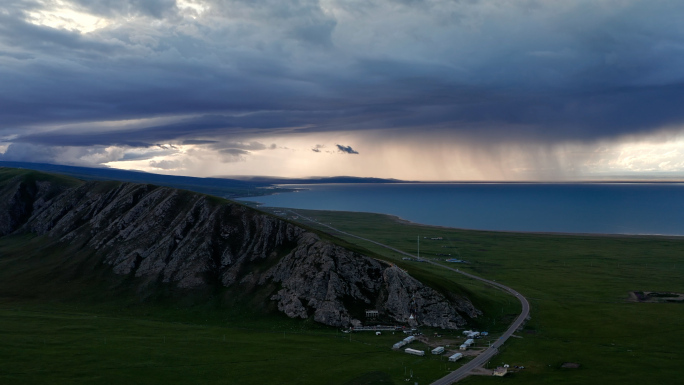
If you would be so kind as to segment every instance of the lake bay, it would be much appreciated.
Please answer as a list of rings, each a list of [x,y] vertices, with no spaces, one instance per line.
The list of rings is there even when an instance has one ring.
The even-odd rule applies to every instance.
[[[403,184],[340,184],[286,185],[282,187],[303,189],[297,192],[241,199],[260,203],[266,206],[305,209],[367,212],[391,214],[416,223],[471,229],[506,231],[629,234],[684,235],[684,183],[599,183],[565,184],[440,183],[424,184]]]

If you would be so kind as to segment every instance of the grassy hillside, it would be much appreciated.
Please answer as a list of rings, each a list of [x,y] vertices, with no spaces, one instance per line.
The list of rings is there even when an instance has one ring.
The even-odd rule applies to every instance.
[[[438,356],[414,357],[389,349],[402,335],[345,334],[307,320],[292,320],[275,311],[265,292],[246,294],[234,289],[216,288],[187,291],[160,282],[141,288],[132,276],[115,276],[92,254],[73,243],[54,244],[54,240],[28,234],[0,237],[0,383],[123,383],[340,384],[401,384],[413,373],[412,383],[426,384],[458,366]],[[467,260],[469,264],[450,265],[507,284],[527,296],[532,305],[532,318],[523,331],[507,343],[491,366],[504,362],[527,367],[502,380],[509,383],[609,384],[679,384],[683,354],[678,342],[684,340],[684,303],[638,303],[629,301],[629,291],[684,292],[684,242],[681,238],[584,236],[502,233],[458,230],[403,223],[384,215],[332,212],[306,212],[318,220],[411,253],[416,251],[416,237],[421,236],[421,257],[438,260],[450,257]],[[480,283],[424,263],[403,260],[401,255],[367,242],[333,233],[325,236],[359,252],[396,263],[417,278],[444,293],[467,296],[484,313],[472,326],[496,333],[505,329],[520,309],[513,297]],[[0,169],[0,185],[18,177],[34,180],[46,177],[37,173]],[[50,175],[61,187],[78,186],[82,181]],[[462,383],[478,384],[503,381],[488,377],[470,377]],[[565,361],[580,364],[578,369],[560,368]],[[306,226],[318,227],[315,223],[302,222]]]
[[[177,188],[226,198],[235,197],[256,196],[270,194],[274,192],[285,192],[290,190],[272,186],[273,182],[265,181],[246,181],[222,178],[201,178],[158,174],[109,168],[95,168],[24,162],[14,162],[0,161],[0,167],[17,170],[36,170],[48,173],[54,173],[82,180],[94,180],[103,181],[112,180],[139,183],[146,183]]]
[[[334,328],[326,327],[309,320],[290,319],[278,312],[268,295],[275,288],[267,287],[251,293],[218,286],[189,290],[158,282],[143,286],[131,275],[115,275],[93,251],[82,246],[88,239],[66,242],[32,234],[13,234],[0,238],[0,383],[149,383],[314,384],[399,384],[413,373],[413,379],[425,384],[458,365],[447,365],[444,357],[410,357],[389,348],[404,335],[345,334]],[[18,186],[18,181],[28,182],[20,186],[30,190],[39,187],[34,182],[49,179],[58,189],[79,186],[82,182],[71,178],[24,171],[0,169],[0,186]],[[374,253],[356,245],[324,235],[356,250],[377,257]],[[440,289],[452,290],[448,282]]]
[[[681,363],[684,357],[680,344],[684,337],[681,321],[684,317],[684,303],[637,303],[630,301],[628,292],[638,290],[684,293],[684,242],[683,238],[528,234],[467,231],[402,223],[389,216],[359,213],[297,211],[343,230],[381,242],[411,253],[416,253],[416,236],[421,236],[421,257],[445,259],[444,253],[470,262],[455,267],[501,282],[516,289],[530,300],[532,307],[531,320],[517,338],[510,339],[492,365],[505,363],[527,367],[505,379],[505,383],[516,384],[552,383],[557,384],[641,384],[645,383],[676,384],[681,382]],[[404,266],[412,275],[436,277],[469,288],[468,280],[420,263],[403,261],[401,255],[355,238],[347,238],[349,242],[368,248]],[[501,379],[472,377],[463,382],[468,384],[499,383]],[[497,313],[496,303],[491,303],[483,323],[492,325],[496,320],[487,318]],[[578,369],[560,368],[564,362],[579,363]],[[502,306],[497,312],[505,314],[513,309]],[[473,295],[480,296],[482,292],[473,287]],[[444,237],[440,240],[423,239],[424,237]]]
[[[247,298],[235,290],[203,291],[185,291],[163,284],[148,287],[143,295],[136,292],[137,285],[128,277],[116,276],[96,266],[96,262],[83,255],[72,254],[69,246],[60,249],[40,247],[45,241],[32,236],[0,237],[0,383],[111,384],[138,383],[143,384],[265,384],[397,384],[403,382],[407,371],[413,371],[415,379],[425,383],[439,377],[447,368],[443,357],[412,358],[389,348],[404,335],[361,333],[349,335],[311,321],[290,319],[273,309],[272,303],[256,293]]]
[[[13,178],[19,177],[28,180],[33,180],[31,181],[40,180],[54,182],[58,182],[63,185],[70,187],[74,187],[79,185],[84,182],[77,179],[67,176],[54,174],[50,174],[37,171],[0,167],[0,184],[5,183]]]

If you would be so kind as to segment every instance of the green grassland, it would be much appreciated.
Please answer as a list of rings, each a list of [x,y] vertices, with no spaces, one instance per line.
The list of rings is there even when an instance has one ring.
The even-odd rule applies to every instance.
[[[285,331],[229,327],[198,323],[184,323],[146,319],[142,317],[103,316],[99,313],[84,313],[37,310],[31,307],[11,308],[4,303],[0,312],[0,361],[0,382],[23,384],[63,383],[192,384],[364,384],[363,377],[374,369],[382,375],[371,377],[377,383],[388,383],[404,375],[405,366],[417,373],[443,371],[444,363],[438,359],[423,359],[392,352],[388,347],[398,336],[362,334],[349,335],[327,331],[295,330],[284,327]]]
[[[437,260],[448,258],[436,254],[449,254],[470,263],[449,265],[505,284],[519,291],[528,298],[532,306],[531,319],[517,337],[510,339],[492,364],[522,365],[527,368],[505,378],[471,377],[462,382],[467,384],[494,383],[526,384],[541,383],[566,384],[677,384],[684,380],[681,364],[684,360],[684,351],[681,346],[684,336],[684,303],[636,303],[629,300],[628,291],[647,290],[666,292],[684,292],[684,239],[675,237],[644,237],[536,234],[470,231],[418,225],[400,221],[393,217],[375,214],[312,211],[296,210],[302,214],[347,232],[380,242],[410,253],[417,253],[417,236],[420,236],[421,257]],[[402,260],[402,255],[365,241],[337,234],[348,242],[364,247],[405,268],[416,277],[432,277],[432,281],[448,281],[470,292],[479,303],[486,303],[486,297],[492,298],[480,323],[483,328],[492,328],[495,321],[487,318],[498,313],[514,313],[513,305],[501,307],[501,299],[475,285],[468,279],[423,263]],[[579,369],[567,369],[559,367],[566,362],[580,363]],[[429,240],[433,237],[443,237],[443,240]]]
[[[161,282],[141,290],[132,277],[114,275],[99,264],[96,257],[81,252],[78,244],[60,244],[56,247],[48,240],[31,235],[0,237],[0,383],[43,384],[90,384],[94,383],[119,384],[328,384],[352,385],[404,383],[412,372],[414,381],[426,384],[463,364],[449,364],[444,356],[415,357],[391,350],[391,345],[405,337],[403,333],[386,332],[379,336],[369,332],[348,334],[312,321],[290,319],[275,309],[273,302],[264,299],[263,293],[244,294],[232,289],[182,290]],[[413,343],[411,347],[427,349],[426,345]],[[446,333],[453,338],[456,332]]]
[[[361,333],[345,334],[309,320],[292,320],[278,312],[266,295],[274,288],[264,288],[262,293],[242,293],[234,289],[181,290],[159,282],[142,289],[133,277],[113,275],[94,255],[83,251],[81,245],[60,243],[31,235],[0,237],[0,383],[215,384],[328,384],[351,385],[404,383],[412,372],[412,383],[427,384],[464,363],[449,364],[444,356],[413,357],[389,348],[404,335]],[[509,285],[528,297],[532,306],[532,318],[520,333],[506,344],[491,366],[505,362],[527,368],[506,378],[472,377],[462,382],[475,384],[494,382],[518,383],[603,384],[679,383],[681,379],[684,304],[662,303],[636,303],[628,301],[628,291],[684,292],[684,240],[675,238],[542,235],[467,231],[409,224],[381,214],[301,211],[342,230],[384,243],[413,254],[416,250],[416,236],[421,237],[421,256],[439,261],[444,253],[470,262],[452,266]],[[323,236],[373,257],[396,263],[415,277],[447,295],[468,297],[484,314],[470,326],[498,335],[517,314],[521,307],[512,296],[484,284],[430,264],[402,260],[404,256],[368,242],[334,233]],[[561,369],[563,362],[580,363],[580,369]],[[0,181],[16,176],[14,171],[0,171]],[[329,231],[313,222],[301,221],[307,227]],[[439,331],[446,338],[455,339],[456,333]],[[69,179],[66,186],[82,183]],[[432,340],[433,329],[424,331]]]

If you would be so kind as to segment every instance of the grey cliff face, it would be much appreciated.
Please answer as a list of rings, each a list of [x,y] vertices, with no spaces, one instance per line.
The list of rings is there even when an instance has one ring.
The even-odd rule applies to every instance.
[[[169,188],[140,184],[101,182],[89,182],[70,189],[61,189],[44,182],[33,184],[24,182],[6,185],[0,192],[7,203],[0,207],[0,235],[29,232],[47,236],[57,241],[75,243],[92,250],[117,274],[136,276],[142,284],[159,280],[187,289],[217,284],[227,287],[240,287],[248,290],[270,284],[278,287],[268,300],[277,301],[277,308],[290,317],[309,318],[328,325],[345,326],[359,324],[363,309],[377,309],[385,319],[404,324],[414,312],[420,323],[434,327],[455,328],[466,323],[464,316],[473,318],[481,314],[467,299],[451,301],[398,268],[345,249],[328,241],[321,240],[317,235],[293,224],[234,203],[219,202],[207,196]]]

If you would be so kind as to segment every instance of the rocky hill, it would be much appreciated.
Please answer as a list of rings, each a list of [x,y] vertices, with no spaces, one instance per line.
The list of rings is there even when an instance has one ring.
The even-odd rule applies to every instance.
[[[172,285],[188,290],[215,285],[251,292],[266,287],[273,288],[263,300],[276,302],[278,309],[291,317],[309,318],[334,327],[360,324],[364,309],[378,309],[382,319],[405,324],[413,311],[422,324],[435,327],[454,328],[464,325],[467,319],[482,314],[465,298],[452,297],[448,299],[442,294],[426,286],[398,268],[341,247],[302,227],[238,204],[191,192],[146,184],[66,181],[46,174],[0,169],[0,236],[35,234],[57,245],[67,244],[92,253],[114,274],[135,277],[134,282],[142,288],[159,283]]]

